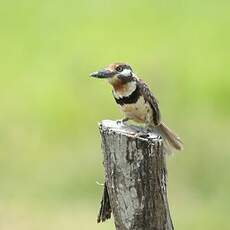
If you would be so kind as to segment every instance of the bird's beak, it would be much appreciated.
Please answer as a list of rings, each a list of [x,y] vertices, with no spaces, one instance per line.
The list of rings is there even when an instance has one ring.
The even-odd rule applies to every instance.
[[[96,72],[91,73],[90,75],[91,77],[100,78],[108,78],[113,77],[114,73],[113,72],[109,70],[104,69]]]

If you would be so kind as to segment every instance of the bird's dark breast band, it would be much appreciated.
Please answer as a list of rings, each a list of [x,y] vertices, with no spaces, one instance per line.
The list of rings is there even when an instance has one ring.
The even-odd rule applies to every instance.
[[[129,96],[125,97],[117,98],[114,96],[116,103],[122,106],[122,105],[129,104],[133,104],[137,102],[140,96],[141,96],[140,91],[138,86],[136,86],[136,88]]]

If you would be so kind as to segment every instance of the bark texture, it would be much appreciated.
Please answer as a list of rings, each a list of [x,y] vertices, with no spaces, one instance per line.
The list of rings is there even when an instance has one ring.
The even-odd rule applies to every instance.
[[[103,221],[110,217],[111,210],[113,212],[115,224],[117,230],[172,230],[173,226],[168,205],[166,184],[167,180],[167,174],[162,139],[153,133],[148,133],[145,129],[140,127],[120,124],[114,121],[105,120],[100,123],[100,130],[102,141],[102,148],[104,156],[105,180],[105,184],[100,212],[98,218],[98,222]]]

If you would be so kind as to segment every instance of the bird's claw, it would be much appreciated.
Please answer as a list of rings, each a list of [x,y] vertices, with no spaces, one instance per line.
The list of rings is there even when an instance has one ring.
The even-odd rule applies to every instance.
[[[146,130],[148,133],[152,133],[153,131],[153,129],[148,127],[147,126]]]
[[[119,120],[118,120],[115,122],[119,125],[125,124],[128,120],[128,118],[124,118]]]
[[[119,125],[123,124],[123,120],[116,120],[116,123]]]

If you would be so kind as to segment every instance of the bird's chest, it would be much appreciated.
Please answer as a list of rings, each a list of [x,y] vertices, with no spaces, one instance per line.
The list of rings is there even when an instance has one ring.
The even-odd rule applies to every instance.
[[[140,96],[138,100],[134,103],[130,104],[126,104],[120,105],[121,110],[125,113],[125,116],[137,122],[146,123],[150,119],[151,109],[149,103],[144,100],[143,96]]]

